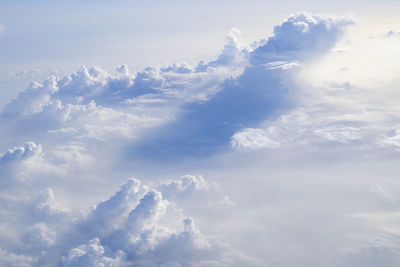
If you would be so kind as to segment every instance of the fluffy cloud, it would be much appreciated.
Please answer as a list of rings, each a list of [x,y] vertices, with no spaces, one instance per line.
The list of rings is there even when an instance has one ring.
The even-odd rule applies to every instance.
[[[298,13],[288,18],[283,22],[274,27],[274,36],[270,37],[265,45],[258,47],[254,52],[251,58],[252,64],[262,64],[266,61],[288,60],[306,60],[320,55],[333,47],[343,34],[346,28],[355,22],[348,18],[336,18],[316,15],[312,15],[307,13]]]
[[[192,194],[197,191],[202,191],[206,190],[211,186],[206,182],[202,176],[197,176],[187,175],[175,180],[161,184],[158,188],[159,191],[163,193],[163,195],[167,197],[178,196],[183,194],[188,195]]]
[[[216,59],[191,66],[184,64],[148,68],[139,72],[132,72],[123,64],[112,73],[98,67],[82,67],[63,77],[51,77],[42,83],[33,82],[3,109],[1,116],[2,147],[12,147],[0,156],[0,216],[5,219],[0,222],[0,266],[208,266],[332,266],[338,262],[343,266],[365,266],[375,258],[374,265],[396,266],[398,243],[395,224],[387,223],[386,216],[379,222],[374,221],[384,209],[390,218],[396,217],[396,178],[394,165],[379,158],[379,152],[394,153],[400,145],[397,101],[391,100],[398,90],[392,83],[378,94],[376,88],[364,88],[361,83],[333,79],[322,82],[309,79],[307,72],[313,74],[324,67],[322,59],[340,54],[332,50],[353,20],[346,18],[338,18],[301,13],[291,16],[276,26],[271,37],[248,45],[241,43],[239,29],[232,29],[220,54]],[[219,184],[208,181],[200,175],[181,175],[189,170],[204,172]],[[141,181],[135,178],[128,179],[117,189],[122,177],[143,176]],[[360,211],[372,211],[370,217],[357,215]],[[352,54],[352,49],[345,49],[340,55]],[[340,67],[340,73],[347,77],[347,71]],[[381,162],[370,164],[370,158]],[[180,178],[165,180],[163,176]]]
[[[47,221],[64,217],[68,212],[68,210],[63,208],[56,202],[54,194],[54,190],[50,188],[47,188],[39,192],[33,203],[33,211],[36,216]]]
[[[197,66],[195,70],[198,72],[206,71],[207,69],[212,68],[223,66],[227,67],[240,66],[242,65],[245,66],[248,56],[251,51],[251,47],[242,44],[240,40],[241,33],[240,29],[232,28],[230,32],[226,38],[226,44],[223,50],[216,60],[211,61],[207,63],[201,61]]]
[[[146,68],[143,72],[132,73],[125,65],[119,66],[113,74],[98,67],[89,68],[81,67],[75,72],[62,78],[52,77],[42,83],[32,82],[17,98],[6,105],[1,115],[1,120],[10,127],[2,132],[5,137],[10,132],[18,133],[13,142],[29,137],[46,144],[49,149],[44,160],[42,147],[31,141],[23,147],[11,149],[0,157],[3,165],[13,162],[9,174],[12,179],[22,175],[32,182],[21,179],[17,187],[34,188],[40,187],[43,183],[23,165],[31,166],[38,162],[47,168],[64,169],[67,174],[79,165],[77,158],[89,163],[95,156],[85,154],[96,153],[97,143],[104,144],[112,141],[115,146],[127,147],[124,140],[121,144],[120,138],[133,142],[134,146],[127,146],[137,155],[146,159],[147,153],[173,159],[175,155],[186,155],[188,151],[205,155],[229,144],[231,138],[238,149],[251,150],[266,147],[278,147],[280,143],[271,139],[262,130],[249,128],[258,124],[282,107],[285,98],[290,89],[291,77],[299,66],[298,58],[288,57],[289,38],[301,36],[304,44],[292,49],[299,54],[310,44],[320,47],[313,42],[329,42],[324,49],[331,47],[347,25],[345,21],[300,14],[290,18],[275,28],[274,36],[253,46],[246,46],[240,42],[240,31],[234,28],[227,37],[226,45],[216,60],[207,63],[201,62],[195,68],[177,64],[160,68]],[[61,263],[67,266],[119,266],[125,264],[139,266],[166,265],[180,266],[191,265],[233,265],[232,260],[242,262],[249,259],[229,249],[224,249],[217,243],[201,234],[193,219],[185,216],[179,208],[180,204],[187,210],[191,208],[186,202],[197,194],[196,201],[209,196],[206,192],[217,187],[208,183],[200,176],[184,176],[178,179],[166,182],[150,187],[135,179],[128,179],[118,192],[92,209],[81,214],[75,210],[64,208],[56,201],[53,189],[47,186],[37,192],[36,196],[20,200],[3,199],[5,203],[3,211],[9,215],[10,221],[21,220],[24,213],[9,214],[10,207],[28,211],[30,217],[17,227],[23,231],[14,234],[3,245],[12,252],[4,251],[11,257],[18,242],[25,242],[21,254],[14,256],[35,265]],[[214,197],[217,206],[233,206],[233,201],[226,195]],[[271,49],[281,58],[265,57],[260,51]],[[66,174],[55,173],[55,177],[62,177]],[[104,152],[114,151],[106,146]],[[255,57],[260,64],[255,64]]]
[[[115,267],[120,266],[127,266],[124,262],[124,256],[122,252],[115,256],[115,258],[112,258],[104,256],[104,251],[105,251],[104,247],[100,245],[100,241],[97,237],[88,242],[88,244],[82,245],[76,248],[74,248],[69,251],[67,256],[63,258],[63,265],[66,266],[83,266],[81,267],[88,266],[86,267],[93,266]]]
[[[113,75],[98,67],[89,68],[81,67],[75,72],[60,79],[53,77],[41,84],[34,82],[13,101],[5,107],[2,114],[3,120],[7,124],[11,119],[16,128],[30,127],[30,135],[37,133],[35,137],[51,134],[50,138],[57,138],[55,134],[74,140],[81,140],[87,138],[97,140],[106,140],[112,137],[126,138],[133,140],[142,137],[140,142],[134,149],[137,155],[146,157],[146,151],[157,151],[156,155],[164,156],[181,155],[191,151],[198,155],[209,154],[229,145],[230,138],[242,128],[253,128],[289,104],[286,99],[288,94],[292,89],[293,77],[299,68],[298,60],[304,60],[312,56],[323,54],[333,47],[348,25],[352,24],[352,20],[345,18],[338,19],[301,13],[292,16],[274,28],[274,35],[267,40],[258,42],[258,46],[246,46],[240,42],[240,31],[234,28],[227,37],[226,45],[217,59],[206,63],[201,63],[193,69],[185,65],[174,65],[162,68],[146,68],[143,72],[131,73],[125,65],[119,66]]]
[[[299,61],[309,60],[328,52],[337,42],[347,26],[353,23],[349,18],[337,19],[300,13],[289,18],[284,22],[275,27],[274,36],[261,43],[254,49],[247,47],[240,49],[234,31],[228,39],[228,43],[221,56],[215,61],[210,62],[208,66],[216,66],[225,61],[236,62],[239,53],[242,58],[243,71],[237,78],[228,80],[220,86],[217,92],[205,101],[192,103],[183,106],[183,110],[177,121],[167,125],[162,129],[156,131],[166,133],[161,136],[152,135],[139,146],[145,150],[158,151],[152,154],[165,156],[186,154],[191,150],[199,156],[211,154],[228,146],[231,137],[237,132],[244,128],[252,128],[284,109],[290,108],[291,103],[288,97],[294,89],[294,79],[299,67]]]
[[[6,105],[1,115],[3,122],[8,124],[13,129],[7,129],[6,134],[17,131],[21,134],[21,139],[30,138],[40,139],[44,134],[53,139],[59,136],[73,140],[80,140],[88,138],[94,140],[104,140],[114,137],[133,139],[138,138],[144,130],[172,120],[176,112],[176,107],[186,102],[191,102],[207,98],[212,95],[218,86],[230,73],[226,70],[213,68],[205,72],[194,72],[187,67],[174,65],[166,68],[147,68],[143,72],[131,73],[126,66],[122,64],[113,75],[97,67],[90,68],[80,67],[75,73],[69,74],[62,78],[51,77],[43,83],[32,82],[17,98]]]
[[[175,210],[159,191],[143,186],[137,179],[130,179],[122,185],[121,189],[109,199],[98,204],[87,219],[82,219],[77,229],[84,235],[96,237],[77,247],[70,250],[63,259],[64,265],[79,263],[88,266],[95,264],[105,264],[105,266],[119,266],[125,264],[136,266],[152,266],[173,264],[180,266],[198,264],[205,260],[205,256],[223,264],[223,250],[203,236],[195,224],[193,219],[184,216],[179,210]],[[183,218],[183,228],[173,229],[167,226],[166,213],[172,213],[176,219]],[[161,184],[158,188],[171,188],[171,184],[180,184],[194,175],[185,177],[165,184]],[[174,193],[170,190],[168,191],[171,198]],[[175,194],[180,194],[182,190],[177,190]],[[91,231],[87,231],[86,227],[91,228]],[[114,255],[109,257],[105,255]]]
[[[10,162],[19,162],[35,156],[39,156],[42,155],[42,147],[39,145],[33,142],[28,142],[22,147],[15,147],[11,149],[10,149],[5,153],[1,155],[0,160],[3,164]]]
[[[22,147],[16,147],[9,149],[5,153],[0,156],[0,162],[1,178],[0,182],[4,189],[21,185],[21,182],[29,178],[29,174],[26,173],[30,170],[32,171],[39,166],[43,166],[42,161],[43,151],[41,145],[37,144],[34,142],[28,142]]]
[[[90,224],[89,228],[97,229],[97,225],[104,233],[117,229],[122,223],[121,220],[126,219],[129,213],[139,202],[139,201],[144,195],[149,188],[141,184],[141,182],[136,179],[130,179],[125,182],[121,188],[121,190],[116,193],[109,199],[98,204],[93,212],[93,218],[91,218],[89,224]]]
[[[179,208],[179,202],[190,196],[193,191],[208,191],[208,183],[200,176],[187,175],[175,180],[170,180],[150,187],[133,178],[127,180],[115,194],[84,212],[79,212],[65,208],[56,199],[53,188],[46,188],[33,195],[17,195],[23,187],[26,191],[35,190],[31,183],[23,180],[9,191],[4,188],[1,200],[0,211],[5,220],[1,225],[0,235],[2,236],[1,246],[2,264],[10,266],[49,266],[59,264],[66,266],[146,266],[174,264],[178,266],[196,264],[210,258],[217,262],[223,262],[225,250],[203,236],[192,218],[184,216]],[[9,149],[2,157],[2,164],[14,163],[16,169],[21,168],[21,164],[30,159],[44,154],[41,146],[33,142],[28,142],[25,146]],[[3,232],[11,227],[17,231],[9,233]],[[167,196],[168,200],[163,197],[163,193]],[[177,203],[170,202],[175,198]]]

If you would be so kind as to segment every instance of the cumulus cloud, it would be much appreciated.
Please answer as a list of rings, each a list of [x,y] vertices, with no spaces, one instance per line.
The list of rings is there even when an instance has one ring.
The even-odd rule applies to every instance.
[[[50,261],[51,258],[61,261],[65,266],[92,266],[97,264],[107,266],[156,266],[160,264],[182,266],[188,265],[211,266],[257,265],[257,263],[232,252],[226,250],[214,243],[212,238],[203,235],[192,219],[185,216],[168,204],[173,197],[173,193],[181,196],[188,192],[205,191],[208,187],[204,178],[193,176],[185,176],[175,180],[171,180],[151,187],[145,187],[138,179],[128,179],[115,194],[108,199],[99,203],[89,214],[75,219],[68,217],[65,212],[59,212],[62,208],[56,203],[53,190],[47,189],[39,192],[29,205],[47,211],[50,216],[39,216],[26,230],[20,238],[24,241],[27,254],[20,254],[19,258],[24,259],[30,255],[39,255],[36,249],[30,247],[40,248],[42,257],[32,259],[32,265],[37,266]],[[235,203],[226,195],[216,202],[224,207],[235,207]],[[345,254],[351,262],[356,262],[357,254],[351,253]],[[59,216],[65,214],[64,218],[55,223],[50,217],[54,215]],[[169,189],[164,191],[170,195],[167,201],[161,192],[163,188]],[[175,220],[173,228],[167,219],[171,215]],[[11,251],[10,255],[18,255]],[[180,226],[178,220],[183,220]],[[67,225],[74,225],[72,229]]]
[[[65,266],[149,266],[174,264],[180,266],[198,264],[211,258],[216,262],[223,262],[225,250],[202,234],[192,218],[184,216],[179,208],[179,203],[196,191],[206,191],[209,187],[203,177],[188,175],[161,183],[150,187],[133,178],[128,179],[114,195],[84,212],[71,211],[56,200],[55,191],[51,188],[44,188],[34,195],[20,196],[15,194],[22,185],[29,191],[36,188],[21,180],[20,185],[13,189],[14,194],[5,193],[1,199],[0,212],[6,219],[1,226],[3,230],[12,227],[17,231],[7,234],[0,231],[1,243],[2,264],[9,266],[47,266],[61,264]],[[9,149],[1,158],[2,165],[11,161],[20,163],[43,153],[41,146],[29,141],[25,146]],[[173,198],[179,202],[173,203]]]
[[[88,244],[82,245],[76,248],[74,248],[69,251],[67,256],[63,257],[63,265],[66,266],[100,266],[109,267],[126,266],[126,263],[124,263],[124,256],[122,252],[118,253],[114,258],[104,256],[104,251],[105,251],[104,247],[100,245],[100,239],[96,238],[89,241]]]
[[[354,51],[351,47],[339,53],[332,51],[349,26],[355,23],[350,19],[300,13],[291,16],[275,26],[272,37],[246,45],[240,41],[241,30],[233,28],[226,38],[226,43],[220,54],[213,60],[192,66],[178,63],[160,67],[150,67],[138,72],[131,72],[125,64],[110,72],[99,67],[88,68],[83,66],[63,77],[53,76],[41,83],[33,82],[2,110],[0,115],[2,147],[14,147],[0,155],[0,216],[5,219],[0,222],[0,265],[13,266],[308,266],[334,266],[332,262],[350,266],[366,266],[373,259],[375,265],[395,266],[398,246],[396,227],[384,218],[378,222],[372,221],[380,216],[376,211],[385,210],[390,218],[395,217],[396,192],[390,162],[379,163],[385,175],[370,170],[369,162],[348,167],[354,160],[375,159],[382,151],[391,153],[400,146],[397,101],[387,101],[398,91],[396,86],[381,91],[363,87],[354,81],[330,80],[319,83],[311,83],[306,73],[323,67],[322,58],[332,56],[344,56]],[[219,183],[208,181],[201,175],[183,175],[189,169],[204,170]],[[114,191],[122,178],[142,173],[143,179],[130,178]],[[360,210],[371,210],[372,217],[356,215]],[[323,160],[336,163],[341,166],[324,165]],[[379,234],[371,240],[373,229]],[[346,78],[347,69],[339,68]]]
[[[0,162],[1,178],[0,182],[4,189],[12,187],[21,185],[21,182],[29,178],[26,171],[30,169],[32,171],[39,166],[43,166],[42,163],[43,151],[41,145],[37,144],[34,142],[28,142],[22,147],[16,147],[9,149],[4,153],[0,157]]]
[[[182,71],[182,68],[190,68],[173,66],[166,68],[147,68],[143,72],[131,73],[126,66],[122,64],[113,75],[97,67],[90,68],[80,67],[76,72],[69,74],[62,78],[51,77],[43,83],[33,82],[14,100],[5,106],[1,115],[3,122],[9,124],[13,129],[2,130],[7,134],[11,131],[19,133],[24,138],[32,137],[39,138],[46,134],[53,139],[59,136],[74,140],[81,140],[87,138],[94,140],[105,140],[114,137],[134,139],[140,136],[144,130],[172,120],[178,106],[185,102],[190,102],[206,98],[213,94],[220,82],[230,73],[226,71],[213,69],[205,72]]]
[[[25,128],[29,126],[31,135],[37,130],[36,136],[43,136],[43,130],[53,138],[62,137],[77,140],[81,139],[105,140],[111,137],[127,138],[133,140],[142,137],[140,142],[128,148],[133,156],[146,157],[147,151],[158,151],[151,154],[161,157],[186,154],[190,151],[196,156],[203,156],[228,147],[231,137],[243,128],[254,128],[264,120],[290,105],[286,98],[292,88],[293,78],[305,54],[316,56],[327,52],[341,37],[346,27],[353,22],[347,18],[334,18],[300,13],[290,17],[282,23],[275,26],[273,36],[250,47],[240,42],[240,30],[233,28],[227,37],[225,46],[218,58],[207,63],[199,63],[197,67],[175,64],[167,67],[157,68],[148,67],[143,72],[131,73],[125,64],[119,67],[112,74],[98,67],[89,68],[81,67],[75,72],[61,78],[51,77],[42,84],[34,82],[3,110],[2,117],[5,122],[13,120],[16,128]]]
[[[105,201],[100,202],[96,207],[93,212],[93,217],[89,220],[91,224],[87,226],[97,231],[97,226],[102,232],[106,233],[116,229],[122,224],[122,220],[126,219],[130,211],[137,205],[139,201],[144,195],[149,188],[144,185],[142,185],[140,181],[132,178],[126,181],[121,188],[121,190],[116,193],[109,199]]]
[[[232,28],[230,32],[226,38],[226,43],[221,53],[216,60],[211,61],[207,63],[201,61],[197,66],[195,70],[199,72],[205,71],[209,68],[213,68],[223,66],[227,67],[244,66],[246,63],[249,54],[251,50],[251,47],[245,45],[240,41],[241,31],[236,28]]]
[[[68,210],[62,207],[56,202],[54,194],[54,190],[50,188],[47,188],[39,192],[37,196],[33,202],[33,211],[35,215],[39,218],[47,220],[50,220],[65,217],[65,216],[68,212]]]
[[[95,208],[87,221],[83,220],[79,225],[78,230],[88,226],[92,230],[89,236],[98,236],[88,241],[88,245],[84,244],[70,250],[63,261],[66,265],[81,262],[91,264],[104,261],[104,264],[121,264],[122,259],[127,262],[129,266],[150,266],[163,264],[167,265],[172,263],[179,266],[198,264],[210,257],[217,262],[221,260],[223,250],[203,236],[195,224],[193,219],[185,216],[170,206],[170,201],[165,200],[161,192],[144,186],[136,179],[129,179],[114,196],[107,200],[102,202]],[[166,213],[172,213],[176,219],[183,218],[183,228],[170,229],[164,220]],[[156,188],[161,188],[165,185],[170,189],[172,184],[179,184],[193,176],[186,176],[168,184],[162,184]],[[180,194],[182,189],[175,192],[169,191],[169,195]],[[106,254],[115,256],[105,258]],[[87,234],[86,229],[83,233]],[[105,248],[109,249],[108,253]]]
[[[264,42],[260,42],[258,47],[254,48],[249,47],[240,49],[237,40],[237,30],[233,31],[228,38],[228,42],[220,57],[216,60],[202,66],[218,66],[225,62],[234,63],[240,54],[242,59],[242,71],[236,78],[228,80],[221,84],[215,94],[205,101],[186,104],[175,122],[169,124],[144,140],[140,145],[140,152],[157,150],[153,155],[166,156],[188,154],[189,152],[195,153],[199,156],[209,155],[228,146],[231,138],[234,134],[244,128],[254,128],[264,120],[273,116],[281,110],[290,108],[291,104],[287,97],[293,89],[293,78],[298,70],[299,62],[322,55],[331,49],[343,34],[347,26],[353,24],[352,20],[345,18],[336,19],[328,17],[316,16],[305,13],[301,13],[290,17],[285,21],[274,28],[274,36]],[[164,132],[162,136],[158,136],[158,132]]]
[[[19,162],[35,156],[39,156],[42,155],[42,147],[34,142],[28,142],[22,147],[15,147],[11,149],[10,149],[5,153],[1,155],[0,160],[4,165],[4,163],[13,162]]]
[[[201,175],[197,176],[187,175],[178,179],[161,184],[158,188],[159,191],[163,193],[163,195],[167,197],[181,195],[188,195],[192,194],[197,191],[204,191],[211,187],[204,179]]]
[[[270,37],[265,45],[258,47],[254,52],[251,58],[252,64],[263,64],[263,62],[268,61],[287,59],[292,60],[305,60],[310,57],[314,57],[323,53],[332,48],[343,34],[346,28],[355,22],[349,18],[338,18],[315,15],[304,13],[299,13],[289,17],[283,22],[274,27],[274,36]]]

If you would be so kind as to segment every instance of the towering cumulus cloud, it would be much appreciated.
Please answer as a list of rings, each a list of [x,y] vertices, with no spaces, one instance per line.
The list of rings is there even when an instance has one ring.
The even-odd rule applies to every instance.
[[[252,61],[253,64],[264,64],[269,61],[274,60],[306,60],[310,57],[312,58],[326,52],[333,47],[342,35],[347,26],[353,24],[353,20],[346,18],[334,18],[324,17],[317,15],[312,15],[305,13],[301,13],[288,18],[283,22],[274,27],[274,36],[270,37],[265,45],[259,47],[253,52]]]
[[[255,127],[264,120],[278,115],[281,110],[290,108],[290,102],[286,97],[293,88],[293,75],[301,62],[320,55],[332,48],[345,29],[352,21],[345,19],[336,19],[300,13],[292,16],[274,28],[274,35],[267,40],[261,41],[254,47],[243,45],[239,41],[240,31],[233,28],[227,39],[227,43],[220,56],[214,61],[207,63],[202,62],[194,69],[184,65],[175,65],[164,68],[148,68],[138,73],[131,73],[125,65],[119,67],[114,75],[96,67],[89,69],[82,67],[75,72],[61,79],[53,77],[41,84],[34,82],[13,101],[6,106],[2,114],[3,120],[16,122],[13,126],[20,130],[29,129],[29,135],[42,136],[44,132],[53,133],[51,138],[67,135],[72,138],[108,139],[117,135],[124,138],[140,137],[146,132],[140,143],[134,142],[129,149],[134,156],[147,157],[150,150],[152,157],[171,157],[189,154],[203,156],[217,151],[229,145],[230,137],[241,128]],[[18,131],[23,135],[24,131]]]
[[[353,22],[348,19],[336,19],[310,15],[305,13],[301,13],[290,17],[286,21],[274,27],[274,36],[262,42],[255,49],[247,48],[240,49],[235,34],[238,32],[234,29],[228,39],[228,43],[219,58],[206,65],[202,65],[202,69],[210,68],[227,62],[235,64],[237,58],[242,58],[243,72],[236,77],[227,80],[220,84],[215,94],[203,101],[192,102],[184,105],[183,110],[176,121],[160,129],[142,146],[146,150],[155,151],[160,154],[177,155],[192,153],[202,156],[212,153],[228,144],[231,136],[241,128],[256,126],[264,120],[276,116],[280,111],[290,108],[290,104],[286,97],[292,89],[292,77],[299,63],[323,54],[333,47],[342,34],[345,28]],[[160,131],[164,134],[159,136]]]
[[[322,61],[339,54],[335,48],[348,27],[354,23],[351,19],[299,13],[289,17],[274,27],[272,36],[249,45],[242,43],[240,30],[233,28],[226,38],[226,43],[219,55],[209,62],[202,61],[195,66],[177,63],[169,66],[149,67],[139,72],[131,72],[125,64],[110,72],[97,67],[80,67],[74,72],[61,77],[51,77],[43,82],[33,82],[3,109],[0,115],[1,156],[0,163],[0,266],[301,266],[399,266],[398,197],[400,191],[393,166],[384,160],[379,162],[383,174],[377,179],[371,177],[375,169],[362,161],[381,156],[386,160],[400,148],[400,127],[397,102],[388,95],[398,96],[398,87],[388,82],[385,96],[377,96],[377,88],[365,87],[355,81],[324,81],[319,83],[307,80],[317,72]],[[347,68],[340,68],[340,74],[347,75]],[[384,38],[390,42],[398,42],[398,38]],[[334,170],[329,163],[339,161]]]

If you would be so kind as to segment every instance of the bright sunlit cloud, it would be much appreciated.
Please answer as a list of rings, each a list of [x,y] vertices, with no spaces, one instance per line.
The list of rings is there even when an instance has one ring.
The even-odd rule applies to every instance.
[[[115,68],[91,66],[91,60],[83,56],[78,66],[71,70],[58,70],[49,63],[48,69],[15,72],[11,67],[0,79],[5,95],[16,96],[5,100],[0,116],[0,266],[319,266],[334,267],[399,266],[400,232],[397,226],[400,220],[398,206],[400,189],[398,160],[400,144],[399,75],[400,39],[394,25],[378,25],[369,36],[353,33],[366,31],[356,15],[324,15],[331,12],[291,12],[284,3],[281,8],[293,14],[279,20],[265,32],[264,38],[246,41],[246,31],[231,25],[217,55],[207,55],[189,63],[151,64],[139,70],[122,62]],[[9,50],[13,29],[24,27],[22,22],[0,39]],[[102,39],[99,35],[114,36],[114,30],[106,29],[106,33],[89,30],[87,34]],[[107,14],[103,1],[93,11],[94,16]],[[60,17],[60,25],[45,23],[47,31],[65,27]],[[185,48],[198,58],[200,48],[190,45]],[[18,83],[37,77],[24,88],[14,88]],[[67,31],[69,43],[78,42],[78,37]],[[174,44],[170,39],[156,39],[167,47]],[[124,18],[117,22],[110,16],[110,22],[126,26]],[[152,3],[138,5],[138,9],[148,10]],[[184,4],[181,10],[191,10],[191,4]],[[85,49],[101,49],[91,43]],[[376,29],[390,28],[376,35]],[[95,4],[84,2],[83,8]],[[128,5],[123,1],[117,5]]]

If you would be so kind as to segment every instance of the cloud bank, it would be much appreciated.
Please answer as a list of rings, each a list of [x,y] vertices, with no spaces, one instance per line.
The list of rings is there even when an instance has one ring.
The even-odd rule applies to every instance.
[[[351,19],[300,13],[291,16],[275,26],[271,37],[249,45],[241,43],[240,30],[233,28],[226,38],[226,44],[215,60],[199,62],[195,67],[177,63],[169,66],[149,67],[139,72],[131,72],[125,64],[110,72],[99,67],[80,67],[74,72],[61,77],[52,76],[43,82],[33,82],[1,111],[0,202],[0,265],[9,266],[350,266],[398,266],[397,196],[396,162],[386,160],[400,148],[398,111],[396,78],[373,83],[368,87],[346,68],[330,69],[344,55],[351,58],[353,51],[336,49],[349,25],[355,24]],[[199,171],[209,175],[182,175]],[[329,79],[322,80],[323,75],[323,71],[329,72]],[[144,177],[125,179],[139,173]],[[378,96],[377,89],[384,88]]]

